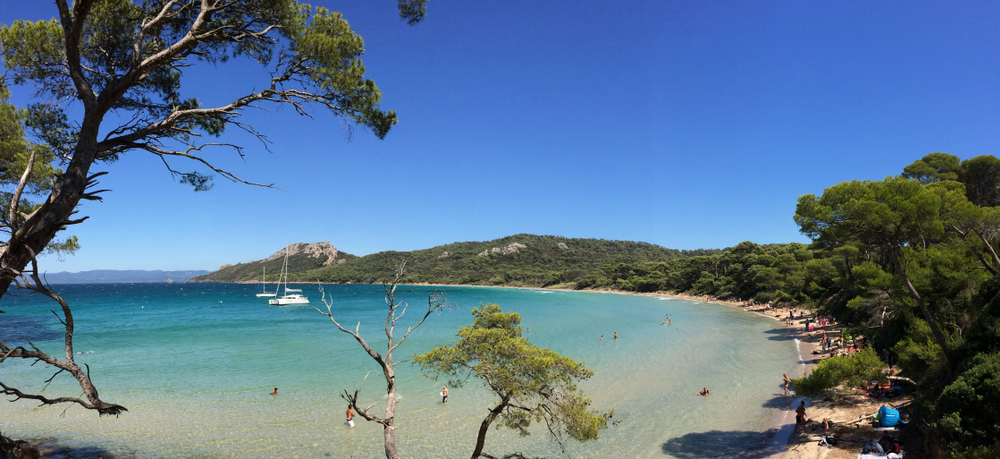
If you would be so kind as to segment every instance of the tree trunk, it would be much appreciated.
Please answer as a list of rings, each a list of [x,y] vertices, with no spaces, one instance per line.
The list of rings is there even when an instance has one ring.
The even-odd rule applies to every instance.
[[[63,227],[75,210],[86,189],[89,170],[95,160],[97,152],[97,137],[100,120],[86,117],[81,128],[79,140],[67,169],[55,182],[47,199],[21,226],[12,232],[8,245],[0,250],[0,299],[5,295],[14,279],[31,261],[34,257],[41,253],[55,236]]]
[[[915,300],[925,319],[928,323],[937,342],[945,355],[948,366],[948,374],[950,378],[957,367],[952,351],[932,314],[920,295],[911,282],[905,272],[900,261],[896,250],[890,250],[893,264],[897,274],[904,283],[910,294]]]
[[[471,457],[473,459],[477,459],[483,455],[482,451],[484,447],[486,435],[491,424],[495,419],[509,403],[509,397],[504,397],[498,405],[494,408],[493,408],[482,422],[477,438],[477,442]]]
[[[390,354],[386,356],[384,375],[387,383],[387,398],[385,414],[384,433],[384,448],[387,459],[401,459],[396,449],[394,414],[396,402],[394,379],[394,371]]]

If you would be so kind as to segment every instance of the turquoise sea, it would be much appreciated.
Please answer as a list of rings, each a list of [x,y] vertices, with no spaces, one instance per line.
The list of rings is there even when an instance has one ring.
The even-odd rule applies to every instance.
[[[381,426],[358,418],[356,429],[347,428],[340,391],[357,389],[367,371],[378,368],[353,338],[337,330],[329,319],[306,307],[275,307],[254,296],[258,286],[239,284],[95,284],[56,286],[75,311],[77,362],[88,365],[103,399],[126,406],[130,411],[119,418],[103,418],[76,406],[37,407],[35,402],[0,403],[0,432],[18,438],[55,438],[73,457],[170,458],[383,458]],[[581,385],[599,410],[613,407],[622,423],[603,432],[597,442],[567,443],[565,452],[549,439],[542,425],[525,438],[503,429],[489,431],[486,451],[496,456],[517,451],[534,456],[583,458],[756,457],[772,451],[774,430],[790,402],[782,396],[782,373],[797,375],[802,371],[795,341],[773,319],[722,305],[676,299],[599,293],[475,287],[446,287],[448,301],[460,306],[429,317],[394,354],[397,360],[450,341],[459,327],[472,322],[471,308],[488,302],[521,313],[530,341],[585,363],[596,375]],[[407,362],[396,367],[400,401],[396,412],[398,449],[407,458],[458,458],[470,455],[479,423],[495,399],[476,381],[450,391],[449,405],[440,404],[441,381],[428,380]],[[59,306],[40,296],[7,295],[0,304],[0,335],[5,341],[24,345],[29,337],[40,349],[62,358],[62,327],[50,311]],[[335,285],[326,287],[337,319],[351,330],[360,322],[360,332],[377,349],[384,349],[385,306],[382,285]],[[28,391],[41,391],[52,371],[22,362],[0,363],[0,380]],[[397,296],[410,306],[397,328],[397,337],[426,307],[430,286],[400,286]],[[365,384],[361,395],[383,413],[385,392],[374,372]],[[81,394],[70,375],[61,375],[43,391],[50,396]],[[322,306],[315,285],[301,285],[314,306]],[[711,389],[710,398],[693,395],[704,387]],[[668,313],[673,325],[662,323]],[[268,394],[277,385],[278,396]]]

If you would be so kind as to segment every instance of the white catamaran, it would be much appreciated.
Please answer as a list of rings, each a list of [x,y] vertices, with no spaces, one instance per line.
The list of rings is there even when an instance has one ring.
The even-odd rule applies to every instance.
[[[289,251],[287,245],[284,265],[283,269],[284,281],[283,280],[284,291],[282,296],[268,300],[269,304],[279,306],[292,305],[309,304],[308,298],[301,294],[301,289],[288,289],[287,284],[288,258]]]
[[[261,286],[261,292],[257,293],[255,297],[260,297],[273,298],[277,296],[277,292],[279,287],[280,286],[276,285],[276,289],[274,293],[268,292],[266,286],[266,267],[264,267],[263,270]]]

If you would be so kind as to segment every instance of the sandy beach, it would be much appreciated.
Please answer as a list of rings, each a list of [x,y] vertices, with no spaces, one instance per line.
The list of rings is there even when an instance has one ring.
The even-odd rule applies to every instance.
[[[775,441],[788,442],[784,452],[771,455],[768,459],[855,459],[866,443],[881,438],[882,433],[874,430],[870,417],[883,405],[892,406],[907,402],[906,398],[878,399],[868,398],[859,389],[836,400],[815,400],[795,396],[794,389],[788,411],[776,437]],[[799,341],[800,354],[802,358],[802,373],[788,376],[794,378],[806,375],[815,367],[814,361],[821,357],[820,339],[824,331],[829,335],[840,335],[843,325],[828,325],[824,327],[814,327],[813,332],[806,329],[806,319],[811,319],[815,325],[815,314],[806,310],[799,310],[805,317],[796,319],[788,329]],[[793,433],[795,416],[794,409],[801,401],[806,401],[806,429]],[[835,446],[819,446],[824,432],[833,435],[837,441]],[[779,309],[755,311],[770,316],[787,316]],[[824,423],[829,420],[829,431],[825,432]]]
[[[871,417],[883,404],[890,407],[908,402],[908,398],[876,399],[868,398],[859,389],[836,400],[822,399],[818,400],[797,396],[792,387],[792,394],[786,397],[788,409],[777,428],[777,432],[768,451],[778,451],[764,456],[768,459],[855,459],[866,443],[880,439],[882,432],[876,432],[871,422]],[[815,366],[815,362],[823,356],[820,341],[824,331],[831,336],[838,336],[843,328],[841,324],[816,327],[815,315],[812,311],[800,309],[790,326],[783,327],[784,317],[788,317],[788,308],[766,308],[759,306],[748,308],[740,302],[719,300],[712,297],[665,293],[641,293],[640,295],[659,296],[715,303],[743,309],[775,318],[775,329],[784,328],[797,340],[801,359],[801,371],[795,374],[788,374],[789,378],[798,378],[809,374]],[[801,401],[805,401],[807,417],[806,430],[795,432],[795,409]],[[829,432],[837,439],[836,446],[819,446],[824,431],[824,420],[829,420]],[[811,320],[814,326],[812,332],[806,329],[806,319]],[[776,381],[780,382],[781,375],[776,375]]]

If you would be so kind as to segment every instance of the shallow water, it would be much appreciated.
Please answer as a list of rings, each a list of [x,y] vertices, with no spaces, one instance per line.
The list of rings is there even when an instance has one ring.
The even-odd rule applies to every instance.
[[[382,429],[359,418],[355,429],[348,429],[342,415],[346,406],[338,393],[356,388],[375,365],[350,336],[338,331],[326,318],[307,308],[269,307],[250,284],[105,284],[58,286],[74,310],[77,325],[76,348],[78,364],[88,363],[103,399],[130,408],[121,418],[101,418],[79,407],[37,407],[30,401],[0,404],[0,431],[19,438],[54,437],[69,450],[102,448],[117,457],[159,458],[382,457]],[[450,341],[459,327],[472,322],[471,308],[485,301],[521,313],[531,342],[585,363],[596,375],[581,385],[599,410],[613,407],[622,423],[601,433],[599,441],[566,444],[566,454],[574,458],[755,457],[764,451],[787,402],[782,398],[781,373],[792,373],[799,363],[795,342],[772,319],[721,305],[674,299],[597,293],[472,287],[447,287],[448,301],[461,307],[430,316],[395,353],[396,361]],[[441,382],[424,378],[407,362],[396,367],[399,402],[396,415],[398,448],[405,458],[456,458],[470,454],[479,424],[494,399],[476,380],[450,391],[449,405],[440,404]],[[57,356],[61,347],[61,327],[49,310],[57,305],[38,296],[3,299],[0,337],[21,343],[30,336],[43,336],[35,345]],[[385,307],[381,285],[326,285],[333,298],[335,317],[351,330],[360,322],[361,333],[377,350],[384,348]],[[486,451],[498,456],[515,451],[550,457],[565,456],[540,427],[526,438],[505,430],[490,429]],[[51,373],[16,361],[0,365],[0,378],[27,391],[39,391]],[[433,286],[401,286],[397,298],[407,301],[410,308],[397,327],[397,335],[415,321]],[[377,374],[370,374],[361,395],[381,414],[385,396]],[[60,375],[44,392],[51,396],[80,394],[71,377]],[[301,285],[315,306],[322,306],[314,286]],[[704,386],[713,391],[711,398],[692,395]],[[668,312],[674,325],[662,324]],[[278,385],[279,396],[268,395]]]

